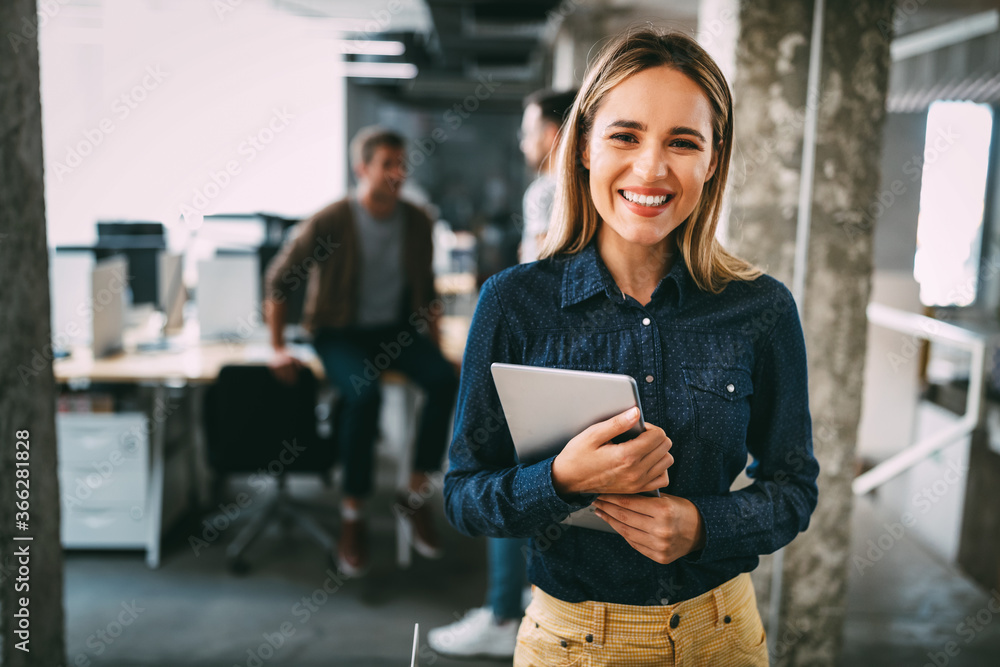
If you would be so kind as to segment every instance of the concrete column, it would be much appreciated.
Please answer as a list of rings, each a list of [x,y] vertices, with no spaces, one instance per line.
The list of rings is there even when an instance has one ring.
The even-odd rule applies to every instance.
[[[855,444],[861,408],[867,306],[871,281],[872,229],[865,216],[878,191],[882,132],[890,62],[889,43],[879,26],[891,25],[892,0],[828,0],[824,11],[816,141],[815,176],[811,199],[805,290],[801,298],[809,362],[809,385],[814,426],[814,447],[821,466],[819,503],[809,530],[785,550],[780,624],[772,639],[772,665],[835,665],[841,642],[847,583]],[[803,153],[809,60],[814,4],[812,0],[753,0],[740,4],[734,88],[736,142],[732,172],[732,204],[729,229],[730,247],[791,287],[794,272],[798,197]]]
[[[62,552],[59,536],[60,510],[55,441],[55,391],[52,365],[48,263],[43,188],[43,169],[37,29],[39,21],[36,0],[17,0],[0,4],[0,143],[0,282],[0,378],[0,548],[0,643],[0,663],[9,667],[65,664]],[[16,479],[27,476],[28,506],[15,507]],[[29,446],[16,446],[16,441],[27,441]]]

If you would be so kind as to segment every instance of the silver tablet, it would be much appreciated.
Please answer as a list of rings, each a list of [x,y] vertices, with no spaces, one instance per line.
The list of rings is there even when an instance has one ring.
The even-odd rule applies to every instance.
[[[631,376],[605,373],[518,365],[493,362],[491,370],[507,423],[520,462],[529,464],[544,460],[559,453],[566,443],[585,429],[633,407],[640,408],[640,420],[629,430],[612,441],[623,442],[638,436],[645,430],[637,384]],[[595,515],[591,506],[570,514],[564,522],[570,525],[614,532],[608,524]]]

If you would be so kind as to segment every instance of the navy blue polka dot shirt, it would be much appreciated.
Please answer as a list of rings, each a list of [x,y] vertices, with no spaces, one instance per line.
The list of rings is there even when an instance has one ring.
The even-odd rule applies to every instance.
[[[759,555],[778,550],[806,528],[817,501],[818,463],[813,455],[803,334],[791,293],[771,277],[732,282],[717,296],[698,289],[679,254],[645,306],[620,292],[592,242],[580,252],[509,268],[484,283],[465,350],[454,435],[445,485],[446,512],[452,525],[470,536],[533,537],[527,553],[529,579],[549,594],[569,602],[588,600],[636,605],[672,604],[701,594],[758,565]],[[661,427],[673,443],[669,486],[660,491],[689,499],[703,516],[706,538],[703,548],[664,566],[634,550],[620,535],[559,524],[571,512],[590,504],[593,495],[565,500],[556,493],[551,480],[552,458],[531,465],[519,464],[490,371],[492,361],[626,374],[636,379],[645,421]],[[753,459],[748,471],[755,483],[735,492],[729,487],[747,464],[749,452]]]

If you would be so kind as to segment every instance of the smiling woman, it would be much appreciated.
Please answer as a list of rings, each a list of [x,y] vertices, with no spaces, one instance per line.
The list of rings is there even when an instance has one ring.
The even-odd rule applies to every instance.
[[[688,36],[645,29],[624,34],[612,42],[593,63],[562,128],[558,150],[557,199],[542,261],[510,268],[484,283],[468,339],[444,497],[451,522],[467,534],[534,538],[527,557],[534,594],[519,631],[515,665],[589,664],[614,665],[710,664],[720,666],[768,665],[765,635],[748,575],[762,555],[779,549],[806,528],[817,499],[818,463],[813,455],[803,335],[794,301],[786,287],[723,249],[715,237],[732,147],[732,102],[726,82],[713,60]],[[629,412],[597,423],[568,441],[557,456],[532,465],[519,463],[506,428],[487,433],[480,427],[500,406],[489,368],[492,361],[629,374],[637,381],[646,431],[628,443],[611,443],[639,418]],[[591,503],[614,532],[551,525]],[[733,481],[746,466],[748,452],[755,459],[747,472],[756,482],[743,490],[729,491]],[[657,489],[660,496],[636,495]]]

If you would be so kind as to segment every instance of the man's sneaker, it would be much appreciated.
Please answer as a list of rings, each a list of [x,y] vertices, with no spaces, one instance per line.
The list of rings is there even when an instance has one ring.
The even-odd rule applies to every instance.
[[[427,637],[429,646],[440,654],[452,657],[477,657],[512,658],[514,654],[518,629],[520,624],[520,620],[506,620],[498,623],[489,607],[483,607],[468,611],[463,618],[449,625],[431,630]]]

